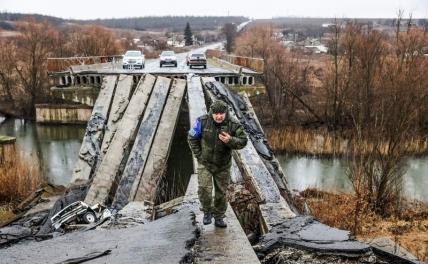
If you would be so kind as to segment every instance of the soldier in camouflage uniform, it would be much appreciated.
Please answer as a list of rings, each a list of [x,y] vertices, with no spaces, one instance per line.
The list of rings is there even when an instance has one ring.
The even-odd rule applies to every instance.
[[[194,155],[198,161],[198,182],[199,186],[198,193],[199,199],[201,203],[201,209],[204,213],[203,223],[206,225],[211,223],[213,215],[215,219],[215,226],[224,228],[227,226],[223,219],[227,208],[226,193],[227,187],[230,181],[231,153],[231,149],[242,149],[247,143],[247,137],[243,129],[238,120],[229,116],[228,107],[224,102],[217,100],[212,103],[209,113],[198,118],[193,127],[189,130],[188,137],[189,145]],[[215,195],[213,200],[212,193],[213,186],[214,184]]]

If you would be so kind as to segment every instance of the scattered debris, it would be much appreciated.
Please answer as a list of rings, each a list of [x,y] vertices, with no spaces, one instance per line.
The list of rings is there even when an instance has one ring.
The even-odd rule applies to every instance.
[[[24,238],[31,237],[32,233],[30,228],[17,225],[12,225],[14,226],[5,227],[0,229],[0,247],[8,245],[20,240]]]
[[[266,264],[307,264],[305,263],[322,264],[342,263],[353,264],[361,263],[370,264],[385,264],[390,263],[377,257],[372,253],[368,253],[364,255],[357,257],[352,257],[340,256],[325,254],[320,254],[316,252],[297,248],[293,247],[286,246],[275,249],[266,255],[258,253],[259,257],[262,257],[261,263]]]
[[[89,253],[82,257],[73,258],[63,261],[57,264],[75,264],[84,262],[98,258],[104,256],[108,255],[113,251],[109,249],[110,250],[107,250],[100,252],[97,251]]]

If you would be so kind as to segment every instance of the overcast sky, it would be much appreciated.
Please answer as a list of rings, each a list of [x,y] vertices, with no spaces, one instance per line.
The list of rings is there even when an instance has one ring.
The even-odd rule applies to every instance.
[[[269,18],[283,16],[328,17],[368,17],[395,17],[399,9],[404,9],[406,18],[411,11],[414,18],[428,18],[428,0],[213,0],[209,1],[199,0],[120,0],[113,1],[106,0],[0,0],[0,11],[43,14],[66,18],[84,19],[107,18],[116,18],[146,16],[185,15],[220,16],[234,15],[255,18]]]

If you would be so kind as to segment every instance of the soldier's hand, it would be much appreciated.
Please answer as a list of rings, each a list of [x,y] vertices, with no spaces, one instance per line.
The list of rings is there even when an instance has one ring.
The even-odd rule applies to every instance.
[[[219,135],[219,139],[223,142],[227,144],[230,140],[231,136],[226,132],[221,132]]]

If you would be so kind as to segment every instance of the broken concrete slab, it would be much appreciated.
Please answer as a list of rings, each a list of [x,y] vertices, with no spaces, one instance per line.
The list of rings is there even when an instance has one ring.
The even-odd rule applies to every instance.
[[[404,263],[408,260],[408,263],[421,263],[423,262],[419,262],[417,258],[409,252],[390,239],[386,237],[380,237],[366,242],[373,247],[374,251],[379,254],[388,256],[391,258],[393,258],[396,263]]]
[[[27,216],[35,214],[41,212],[50,210],[53,207],[57,200],[59,200],[62,196],[63,195],[59,195],[57,196],[52,196],[45,199],[32,208],[26,212],[24,216]]]
[[[240,183],[242,183],[244,179],[243,178],[235,161],[235,159],[232,159],[231,172],[231,182],[235,184]]]
[[[296,216],[285,221],[271,228],[270,232],[263,235],[255,248],[257,252],[265,253],[284,245],[313,250],[320,253],[326,253],[342,255],[359,255],[364,254],[370,251],[371,247],[363,243],[357,241],[351,238],[348,231],[341,230],[327,226],[315,220],[310,216]]]
[[[128,228],[132,226],[138,226],[136,225],[146,224],[150,222],[148,218],[151,216],[147,213],[148,207],[144,202],[130,202],[116,214],[110,218],[110,221],[105,222],[99,227],[100,229],[121,228]]]
[[[247,145],[244,149],[240,150],[234,152],[235,161],[236,161],[239,168],[243,171],[243,175],[246,179],[251,181],[254,187],[258,194],[261,203],[276,203],[280,202],[280,193],[274,181],[266,167],[258,155],[251,141],[248,141]]]
[[[281,194],[286,200],[288,204],[295,213],[298,210],[294,210],[293,207],[290,190],[288,189],[287,182],[285,175],[281,167],[279,162],[274,153],[272,153],[271,159],[265,159],[262,155],[261,158],[266,167],[270,173],[278,187]],[[263,134],[264,134],[263,130],[256,114],[250,100],[245,93],[241,95],[242,99],[245,104],[246,109],[242,113],[247,116],[247,119],[253,120],[253,124],[254,128],[258,130]],[[268,144],[267,139],[265,144]]]
[[[166,168],[166,165],[176,125],[182,101],[186,88],[186,83],[184,80],[174,79],[167,101],[164,108],[157,132],[154,139],[152,147],[143,172],[140,178],[134,182],[129,196],[131,200],[140,201],[154,201],[156,193],[157,186]]]
[[[192,75],[188,75],[187,80],[187,86],[188,84],[187,93],[187,97],[189,112],[189,116],[190,126],[193,126],[195,123],[197,118],[203,115],[207,114],[207,110],[205,102],[201,79],[200,77]],[[193,164],[194,172],[197,172],[197,161],[195,157],[193,159]]]
[[[103,252],[107,250],[111,250],[110,254],[93,260],[89,263],[163,263],[168,264],[173,263],[177,263],[184,259],[192,261],[192,255],[190,249],[196,239],[198,234],[197,227],[193,224],[194,216],[190,210],[183,209],[179,212],[149,223],[132,227],[120,229],[112,229],[92,230],[84,232],[76,232],[36,243],[18,244],[8,248],[0,249],[1,258],[0,263],[60,263],[69,259],[82,257],[94,252]]]
[[[13,225],[5,227],[4,227],[0,229],[0,239],[10,239],[28,236],[32,234],[31,229],[29,228],[18,225]]]
[[[146,75],[144,79],[140,81],[122,118],[108,150],[95,174],[94,178],[84,202],[90,205],[98,203],[105,205],[109,196],[112,187],[117,175],[125,153],[130,146],[130,142],[134,140],[135,132],[137,130],[140,118],[146,108],[146,106],[156,79],[153,75]]]
[[[168,78],[162,77],[158,77],[149,100],[147,107],[139,127],[135,141],[128,158],[113,201],[112,207],[116,209],[122,209],[128,202],[130,193],[135,181],[137,181],[136,185],[138,185],[139,179],[145,167],[146,163],[157,129],[161,116],[169,91],[171,80]]]
[[[99,95],[93,109],[79,153],[79,159],[76,164],[72,174],[71,184],[77,184],[86,183],[91,177],[97,163],[99,154],[100,154],[101,144],[107,122],[108,115],[116,84],[117,76],[109,75],[104,78]]]
[[[119,75],[116,91],[113,100],[104,136],[103,141],[101,148],[100,159],[101,160],[106,152],[117,129],[119,123],[128,105],[131,93],[132,92],[133,78],[131,75]]]

